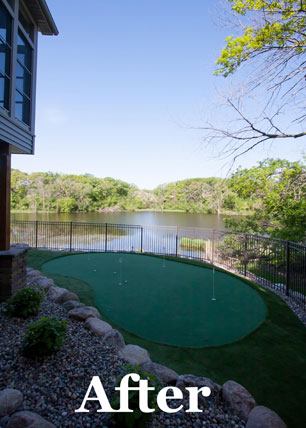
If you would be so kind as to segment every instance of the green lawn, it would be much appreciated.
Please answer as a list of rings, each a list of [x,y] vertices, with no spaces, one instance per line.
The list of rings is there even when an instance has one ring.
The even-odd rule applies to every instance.
[[[152,360],[169,366],[181,374],[188,373],[205,376],[221,384],[227,380],[232,379],[244,385],[254,396],[258,404],[266,405],[276,411],[284,420],[290,428],[300,428],[306,419],[305,393],[306,377],[306,330],[302,324],[282,300],[271,292],[255,284],[248,282],[251,286],[255,288],[264,300],[268,310],[267,318],[260,328],[245,338],[232,344],[218,347],[195,349],[182,348],[152,343],[124,331],[117,326],[113,326],[122,332],[127,343],[132,343],[146,348],[150,352]],[[47,274],[59,285],[77,293],[82,301],[87,304],[95,305],[93,292],[90,285],[78,279],[64,276]],[[64,254],[50,251],[30,250],[28,256],[28,266],[41,270],[42,263]],[[190,263],[201,265],[201,263],[188,261]]]

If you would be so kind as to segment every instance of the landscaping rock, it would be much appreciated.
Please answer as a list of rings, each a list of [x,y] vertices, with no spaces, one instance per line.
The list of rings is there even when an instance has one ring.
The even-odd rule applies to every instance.
[[[275,412],[268,408],[264,406],[255,406],[250,412],[248,416],[247,425],[246,423],[246,428],[287,428],[285,423],[283,421]]]
[[[256,405],[256,403],[252,395],[241,385],[234,381],[230,380],[223,384],[222,389],[222,397],[224,401],[242,420],[246,421],[250,412]]]
[[[104,337],[103,340],[103,344],[111,346],[116,349],[119,350],[123,349],[126,346],[125,343],[124,339],[122,335],[118,330],[114,329],[113,329],[107,333]]]
[[[69,311],[76,308],[83,307],[85,306],[85,304],[78,301],[73,300],[69,300],[65,302],[61,305],[68,311]]]
[[[53,286],[49,288],[48,295],[49,298],[57,303],[61,304],[65,302],[65,301],[72,300],[79,301],[79,297],[74,293],[68,291],[67,289],[55,286]]]
[[[32,270],[29,272],[27,272],[27,278],[31,280],[37,277],[42,277],[42,275],[40,271],[36,270]]]
[[[68,314],[69,318],[74,319],[80,321],[85,321],[88,317],[100,318],[100,316],[99,312],[96,308],[89,306],[85,306],[77,308],[76,308],[69,311]]]
[[[5,416],[0,418],[0,428],[5,428],[9,419],[9,416],[7,415]]]
[[[91,317],[86,319],[85,323],[85,327],[87,328],[95,334],[101,337],[104,337],[108,332],[112,330],[112,329],[111,325],[97,318]]]
[[[2,416],[9,415],[15,411],[22,404],[23,400],[23,395],[19,390],[7,388],[1,391],[0,392],[0,417]]]
[[[169,368],[160,364],[152,362],[146,362],[141,365],[141,370],[142,370],[151,374],[155,375],[162,384],[167,385],[175,385],[179,376],[176,372]]]
[[[120,349],[119,355],[122,359],[133,365],[140,365],[146,362],[152,361],[151,360],[149,354],[147,350],[136,345],[126,345],[121,351]]]
[[[210,388],[211,392],[210,397],[205,397],[199,394],[199,402],[203,404],[203,405],[207,405],[207,398],[213,399],[217,403],[219,400],[221,390],[221,386],[215,383],[211,379],[204,377],[199,377],[192,375],[188,374],[186,375],[182,375],[177,378],[176,386],[184,392],[186,387],[195,387],[200,388],[206,386]]]
[[[49,422],[36,413],[35,413],[28,411],[22,411],[16,413],[11,416],[6,427],[7,428],[24,428],[29,427],[34,428],[32,427],[47,428],[57,428],[53,424]]]
[[[36,285],[40,287],[44,290],[47,291],[53,286],[55,286],[54,281],[52,279],[46,278],[42,278],[44,279],[38,279],[36,283]]]

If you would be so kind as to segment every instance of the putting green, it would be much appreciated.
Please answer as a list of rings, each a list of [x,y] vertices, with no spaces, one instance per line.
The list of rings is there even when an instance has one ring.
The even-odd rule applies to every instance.
[[[215,296],[216,300],[212,300],[213,294],[213,270],[188,264],[150,256],[116,253],[88,253],[56,258],[43,265],[44,271],[78,278],[87,282],[92,286],[97,307],[110,320],[126,330],[150,341],[183,347],[197,347],[217,346],[237,341],[256,329],[264,321],[266,314],[266,306],[258,293],[245,282],[236,277],[218,271],[214,273]]]

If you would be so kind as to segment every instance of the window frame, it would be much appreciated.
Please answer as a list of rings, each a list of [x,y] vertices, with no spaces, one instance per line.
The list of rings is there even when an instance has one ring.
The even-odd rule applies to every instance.
[[[22,0],[14,0],[14,11],[11,7],[7,0],[2,0],[3,5],[10,15],[12,20],[11,33],[11,47],[10,70],[9,106],[9,110],[0,107],[0,114],[6,117],[18,127],[34,135],[35,123],[36,84],[37,68],[37,54],[38,32],[37,26],[28,9],[24,1]],[[16,83],[17,78],[16,74],[17,66],[17,55],[18,33],[20,32],[30,46],[32,52],[32,56],[31,60],[32,66],[30,83],[31,87],[29,100],[30,102],[29,120],[30,124],[27,124],[15,116],[16,90],[22,95],[25,95],[17,90]],[[33,26],[33,40],[27,33],[19,20],[19,7],[21,11],[30,21]]]
[[[1,43],[3,43],[5,47],[8,46],[10,51],[9,56],[9,74],[6,73],[6,70],[3,70],[3,74],[1,70],[0,72],[1,76],[2,76],[9,81],[8,96],[8,107],[7,109],[4,105],[0,107],[8,116],[11,110],[11,98],[12,76],[12,67],[13,57],[12,59],[14,47],[13,44],[13,32],[14,18],[12,15],[11,11],[7,9],[6,1],[4,0],[2,5],[9,15],[11,20],[10,37],[10,44],[6,41],[0,37]]]

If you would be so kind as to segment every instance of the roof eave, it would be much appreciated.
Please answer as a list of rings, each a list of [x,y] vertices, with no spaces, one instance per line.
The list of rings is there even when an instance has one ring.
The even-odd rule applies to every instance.
[[[27,6],[30,12],[38,27],[38,30],[44,35],[58,35],[58,30],[45,0],[25,0]]]

